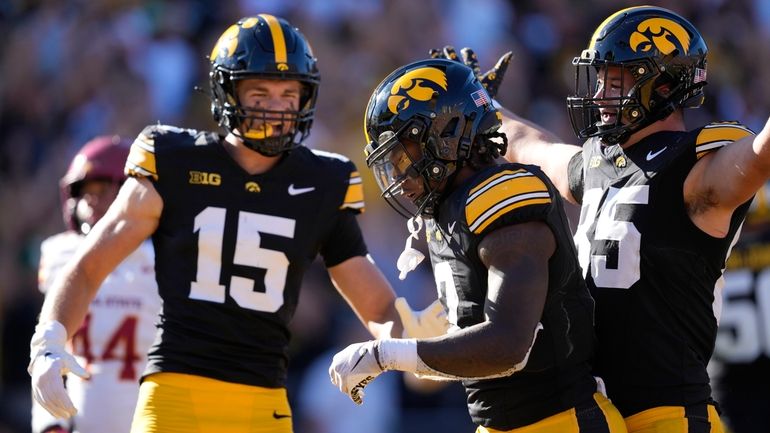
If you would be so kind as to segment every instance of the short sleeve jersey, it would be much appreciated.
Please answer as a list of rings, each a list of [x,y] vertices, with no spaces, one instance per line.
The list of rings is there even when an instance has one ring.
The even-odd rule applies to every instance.
[[[748,128],[736,122],[720,122],[686,132],[659,132],[649,136],[625,150],[618,146],[605,146],[596,138],[589,140],[570,163],[570,183],[573,195],[582,205],[580,221],[575,236],[582,268],[597,305],[596,316],[598,343],[596,374],[604,379],[613,402],[625,417],[655,406],[680,406],[706,402],[711,397],[706,365],[713,351],[719,314],[720,290],[725,261],[746,213],[748,202],[734,211],[727,236],[718,239],[707,235],[691,222],[684,202],[683,187],[686,177],[699,158],[752,133]]]
[[[502,227],[538,220],[548,225],[556,240],[557,248],[549,263],[549,283],[544,310],[540,321],[543,327],[536,340],[525,368],[508,377],[477,381],[464,381],[470,415],[475,423],[500,430],[508,430],[527,425],[575,406],[578,402],[591,397],[596,384],[590,373],[589,361],[593,348],[593,303],[581,274],[561,198],[550,181],[537,167],[505,163],[481,171],[442,201],[435,219],[427,221],[428,245],[440,300],[447,309],[449,322],[456,327],[463,328],[483,322],[487,292],[488,270],[478,257],[478,246],[486,235]]]
[[[366,255],[366,248],[354,215],[363,210],[363,191],[359,175],[353,163],[339,155],[300,147],[284,155],[277,165],[264,174],[250,175],[231,158],[218,134],[163,126],[149,126],[133,142],[126,166],[128,175],[149,178],[164,202],[159,224],[152,238],[156,253],[156,272],[163,305],[158,335],[150,353],[146,374],[163,371],[193,374],[230,382],[267,387],[285,386],[289,333],[287,326],[295,310],[303,274],[320,251],[327,266],[334,266],[352,257]]]

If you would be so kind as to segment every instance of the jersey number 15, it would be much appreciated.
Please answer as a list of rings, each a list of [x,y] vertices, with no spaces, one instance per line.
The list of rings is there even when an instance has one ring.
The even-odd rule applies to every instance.
[[[293,239],[295,230],[295,220],[286,218],[241,211],[238,216],[238,230],[232,264],[265,269],[264,286],[265,292],[254,291],[255,280],[233,275],[230,279],[229,294],[240,307],[263,312],[275,312],[283,305],[284,299],[283,295],[289,263],[285,253],[260,247],[261,232]],[[223,237],[225,229],[226,209],[217,207],[207,207],[195,217],[194,228],[199,235],[196,280],[191,282],[190,299],[221,303],[225,303],[226,287],[219,283],[222,264]]]

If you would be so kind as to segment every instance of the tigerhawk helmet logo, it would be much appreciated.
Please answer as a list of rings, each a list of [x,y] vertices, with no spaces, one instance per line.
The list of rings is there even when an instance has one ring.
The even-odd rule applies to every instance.
[[[432,84],[439,87],[445,91],[447,90],[447,80],[445,72],[439,69],[432,67],[425,67],[416,69],[405,74],[395,81],[390,91],[391,96],[388,99],[388,110],[394,114],[409,107],[410,100],[425,101],[430,100],[433,94],[437,89],[433,87],[426,86],[425,84]]]
[[[668,55],[678,48],[682,49],[681,55],[687,54],[690,46],[690,36],[686,29],[681,25],[669,19],[663,18],[651,18],[641,22],[637,27],[637,31],[633,32],[630,37],[629,42],[631,49],[635,52],[646,52],[651,50],[654,46],[658,51],[664,55]],[[675,43],[679,43],[679,48]]]

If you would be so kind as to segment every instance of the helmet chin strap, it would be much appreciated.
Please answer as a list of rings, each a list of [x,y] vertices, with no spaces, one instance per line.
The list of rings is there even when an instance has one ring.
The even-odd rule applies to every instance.
[[[412,241],[413,239],[417,240],[419,233],[422,229],[423,225],[423,218],[418,214],[416,217],[409,218],[407,221],[407,228],[410,233],[406,240],[404,249],[401,253],[397,261],[397,267],[399,271],[399,280],[404,280],[409,272],[413,271],[425,258],[424,254],[412,247]]]

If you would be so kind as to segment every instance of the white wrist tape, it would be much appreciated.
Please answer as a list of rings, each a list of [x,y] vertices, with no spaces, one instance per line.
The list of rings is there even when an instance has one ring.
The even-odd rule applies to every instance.
[[[417,351],[416,339],[413,338],[409,339],[382,339],[377,341],[378,355],[378,362],[384,371],[393,370],[411,372],[415,371],[419,357]]]
[[[507,369],[498,373],[484,376],[460,376],[436,370],[426,364],[418,355],[416,339],[388,339],[378,340],[378,346],[379,362],[384,370],[396,370],[415,373],[418,377],[442,380],[442,379],[459,380],[483,380],[509,376],[525,368],[530,354],[540,330],[544,329],[543,325],[538,323],[533,333],[532,341],[523,360]]]

